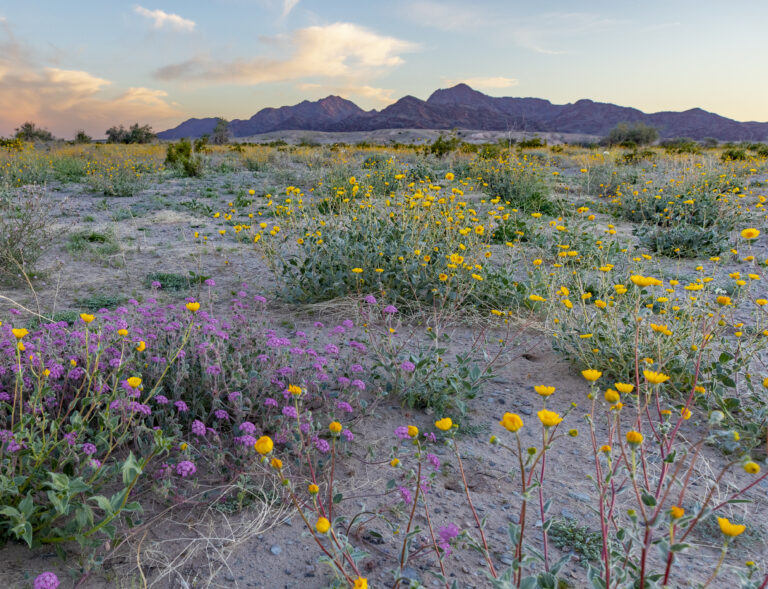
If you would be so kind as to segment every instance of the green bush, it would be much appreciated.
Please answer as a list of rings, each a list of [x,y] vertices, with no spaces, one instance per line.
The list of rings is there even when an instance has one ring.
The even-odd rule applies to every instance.
[[[21,140],[30,142],[39,141],[51,141],[55,140],[51,132],[45,129],[37,127],[35,123],[27,121],[18,128],[16,129],[14,137]]]
[[[481,176],[487,187],[484,191],[491,197],[500,197],[504,202],[509,202],[512,207],[526,213],[540,212],[547,215],[558,216],[560,209],[558,203],[550,197],[551,189],[550,181],[543,166],[539,165],[529,165],[522,162],[507,162],[500,164],[491,161],[477,160],[474,176]]]
[[[725,162],[728,161],[742,161],[748,159],[748,155],[745,149],[737,147],[731,147],[724,150],[721,155],[721,160]]]
[[[534,137],[529,139],[523,140],[516,144],[519,149],[530,149],[546,147],[547,145],[546,141],[538,137]]]
[[[170,167],[187,177],[199,177],[203,175],[204,171],[204,160],[198,153],[194,153],[192,145],[188,139],[183,139],[175,143],[169,144],[166,151],[166,158],[165,163]],[[198,150],[202,149],[202,144],[195,143]]]
[[[674,153],[681,154],[686,153],[693,154],[697,154],[701,153],[701,146],[695,141],[689,138],[676,138],[665,140],[659,143],[667,153]]]
[[[718,225],[705,229],[699,226],[685,223],[668,226],[640,226],[633,231],[639,238],[640,244],[652,251],[670,257],[695,258],[715,256],[728,248],[729,242],[729,231]]]
[[[137,122],[129,127],[129,129],[125,129],[122,124],[116,127],[112,127],[105,131],[108,143],[140,144],[149,143],[155,139],[155,135],[152,130],[151,126],[147,125],[140,126]]]
[[[603,144],[612,145],[620,145],[629,147],[633,147],[647,145],[652,143],[658,139],[659,133],[657,129],[640,122],[632,124],[622,122],[617,125],[602,140]]]

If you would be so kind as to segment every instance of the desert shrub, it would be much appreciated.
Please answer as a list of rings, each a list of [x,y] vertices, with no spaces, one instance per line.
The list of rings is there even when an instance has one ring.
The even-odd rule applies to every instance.
[[[156,137],[152,130],[151,126],[147,125],[140,126],[137,122],[127,129],[122,125],[109,128],[105,132],[108,143],[143,144],[152,142]]]
[[[680,138],[674,138],[661,141],[659,144],[668,153],[681,154],[685,153],[692,154],[697,154],[701,153],[701,147],[699,143],[689,138],[682,137]]]
[[[669,226],[639,226],[634,229],[634,233],[638,236],[640,244],[652,251],[669,257],[690,258],[695,258],[715,256],[728,248],[730,239],[729,230],[719,225],[707,228],[687,223],[676,223]]]
[[[19,138],[4,138],[0,137],[0,147],[8,152],[21,151],[24,149],[24,142]]]
[[[625,122],[617,124],[603,139],[602,143],[608,145],[619,145],[629,147],[633,147],[647,145],[652,143],[658,139],[659,133],[657,129],[640,122],[637,122],[631,125]]]
[[[81,182],[88,172],[88,163],[85,158],[72,155],[73,156],[58,157],[51,160],[54,176],[58,180],[64,182]]]
[[[519,141],[516,145],[518,149],[522,150],[527,149],[532,149],[546,147],[547,145],[546,141],[538,137],[534,137],[532,138]]]
[[[513,207],[528,213],[539,212],[544,214],[556,216],[559,212],[560,208],[557,202],[552,198],[550,181],[542,166],[522,161],[512,161],[499,163],[484,161],[479,161],[475,171],[477,176],[481,176],[487,187],[486,192],[493,197],[499,197]]]
[[[169,144],[167,148],[166,157],[165,161],[167,165],[181,174],[188,177],[198,177],[203,175],[204,169],[204,161],[202,157],[199,153],[193,151],[193,146],[187,139],[183,139],[175,143]]]
[[[450,152],[454,151],[459,147],[460,141],[457,137],[453,136],[446,137],[441,134],[428,148],[428,153],[432,154],[439,158],[446,156]]]
[[[660,191],[651,184],[644,184],[644,191],[634,190],[612,201],[615,212],[626,220],[638,223],[648,223],[669,228],[675,226],[681,227],[680,232],[673,237],[684,244],[691,236],[687,234],[685,227],[697,227],[707,230],[715,230],[717,235],[702,236],[702,243],[709,241],[712,247],[721,241],[720,236],[725,236],[739,223],[744,213],[733,194],[738,193],[743,189],[739,182],[717,175],[705,175],[675,184],[674,192],[662,199]],[[669,243],[661,237],[663,243]]]
[[[505,221],[504,221],[497,226],[491,238],[492,243],[503,244],[510,242],[526,241],[528,238],[529,228],[525,219],[517,216],[511,216]]]
[[[633,148],[633,150],[625,152],[617,159],[617,163],[625,165],[635,165],[645,161],[653,161],[657,156],[656,152],[650,149],[638,150]]]
[[[147,186],[152,175],[162,170],[162,160],[160,156],[160,147],[142,146],[117,146],[96,144],[88,152],[84,152],[84,159],[87,155],[85,184],[92,190],[108,196],[132,196]]]
[[[230,142],[232,134],[229,128],[229,123],[226,119],[218,118],[210,137],[210,143],[213,145],[224,145]]]
[[[15,281],[21,279],[22,273],[33,274],[37,263],[50,244],[51,232],[50,224],[51,206],[43,188],[34,186],[27,186],[15,191],[5,189],[0,191],[0,281]]]
[[[499,158],[503,152],[502,146],[495,144],[483,144],[480,148],[478,152],[478,156],[482,159],[491,159],[491,160]]]
[[[87,144],[92,143],[92,138],[88,135],[81,129],[76,132],[73,142],[76,144]]]
[[[305,240],[305,255],[287,257],[281,264],[282,277],[285,282],[285,297],[290,300],[305,302],[318,302],[358,292],[364,283],[366,289],[385,290],[392,301],[396,303],[411,301],[431,302],[435,296],[432,290],[436,285],[438,275],[446,263],[444,258],[436,256],[423,267],[421,258],[413,254],[414,245],[421,241],[419,228],[404,226],[389,218],[365,217],[347,227],[343,231],[321,236],[313,235]],[[364,269],[361,273],[352,272],[353,267]],[[376,272],[377,267],[383,271]]]
[[[14,137],[23,141],[35,142],[36,141],[51,141],[55,140],[51,132],[46,129],[40,128],[35,123],[27,121],[18,128],[15,131]]]
[[[721,160],[725,162],[730,161],[742,161],[748,159],[748,155],[745,149],[738,147],[730,147],[723,150],[721,154]]]

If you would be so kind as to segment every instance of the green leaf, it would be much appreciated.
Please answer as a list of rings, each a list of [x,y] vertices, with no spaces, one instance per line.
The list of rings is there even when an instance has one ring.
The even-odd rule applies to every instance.
[[[101,510],[110,515],[114,512],[110,500],[106,497],[102,495],[98,495],[90,498],[90,500],[94,501]]]
[[[122,465],[122,476],[124,485],[128,485],[142,473],[142,468],[132,452],[131,452]]]

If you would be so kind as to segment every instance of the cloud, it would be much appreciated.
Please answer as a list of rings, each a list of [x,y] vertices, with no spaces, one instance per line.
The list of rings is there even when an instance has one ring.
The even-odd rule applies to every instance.
[[[300,0],[283,0],[283,4],[282,19],[288,16],[295,6],[299,4]]]
[[[0,43],[0,134],[8,134],[25,121],[32,121],[51,130],[57,136],[71,137],[76,129],[82,128],[94,136],[103,136],[105,129],[115,124],[139,122],[155,125],[170,123],[183,114],[166,101],[167,93],[162,90],[135,87],[121,92],[115,90],[111,81],[81,70],[52,67],[39,63],[34,53],[11,37]]]
[[[196,24],[193,20],[186,19],[176,14],[167,13],[160,9],[152,10],[136,5],[134,8],[134,12],[152,21],[152,27],[155,29],[167,28],[173,30],[179,31],[192,32],[195,28]]]
[[[418,47],[414,44],[391,36],[385,36],[351,23],[336,23],[324,26],[313,26],[297,30],[288,36],[262,38],[266,45],[287,51],[288,55],[275,57],[263,55],[252,58],[218,62],[198,58],[160,68],[155,73],[155,77],[162,80],[188,79],[203,83],[216,83],[225,82],[247,85],[314,78],[332,78],[356,80],[376,75],[403,63],[402,53],[413,51]]]
[[[497,89],[508,88],[516,85],[520,82],[517,79],[499,76],[494,77],[479,77],[461,78],[453,79],[443,78],[443,82],[451,86],[461,83],[464,83],[475,89],[483,88],[488,89]]]
[[[492,6],[473,5],[469,9],[465,4],[427,0],[413,0],[402,5],[402,13],[413,21],[423,26],[445,31],[489,35],[503,35],[518,46],[533,52],[550,55],[569,53],[566,48],[577,37],[611,30],[626,21],[605,18],[597,14],[576,12],[549,12],[526,17],[508,16],[499,13],[498,7]]]

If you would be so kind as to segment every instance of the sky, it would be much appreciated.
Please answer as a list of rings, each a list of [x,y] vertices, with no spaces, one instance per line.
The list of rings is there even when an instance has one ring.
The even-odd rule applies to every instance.
[[[27,120],[69,139],[80,129],[95,137],[103,137],[105,129],[118,124],[150,124],[158,132],[192,117],[248,118],[264,107],[277,107],[337,94],[367,109],[382,109],[408,93],[424,100],[435,90],[464,82],[489,95],[545,98],[559,105],[587,98],[652,112],[699,107],[741,121],[768,121],[768,3],[764,0],[647,0],[641,3],[611,0],[540,0],[536,2],[512,0],[390,0],[386,1],[288,0],[142,0],[138,3],[109,0],[0,0],[0,135],[7,136]]]

